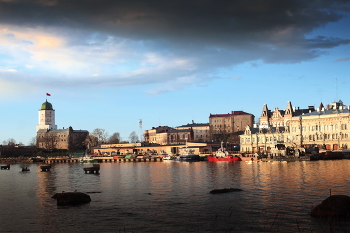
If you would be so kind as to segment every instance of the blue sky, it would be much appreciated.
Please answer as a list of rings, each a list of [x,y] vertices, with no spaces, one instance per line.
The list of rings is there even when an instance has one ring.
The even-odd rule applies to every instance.
[[[257,120],[265,103],[271,109],[277,108],[284,109],[289,100],[293,106],[304,108],[311,105],[318,107],[321,101],[325,104],[341,99],[346,105],[350,105],[349,89],[350,45],[350,1],[297,1],[291,0],[207,1],[183,0],[173,1],[96,1],[28,0],[19,2],[15,0],[0,0],[0,142],[12,138],[27,145],[36,134],[35,127],[38,123],[38,110],[46,98],[45,93],[51,93],[48,99],[56,111],[56,123],[59,128],[71,126],[75,129],[85,129],[91,131],[96,128],[105,129],[110,135],[118,131],[126,141],[133,130],[139,133],[138,119],[143,120],[143,130],[160,125],[177,126],[191,122],[206,123],[210,114],[220,114],[240,110],[254,114]]]

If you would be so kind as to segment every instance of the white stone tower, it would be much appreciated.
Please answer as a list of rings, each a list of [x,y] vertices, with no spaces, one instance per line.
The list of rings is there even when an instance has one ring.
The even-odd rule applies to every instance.
[[[39,123],[36,127],[36,132],[41,129],[57,129],[57,125],[55,125],[55,111],[53,108],[51,103],[50,103],[46,100],[41,106],[41,108],[38,113],[39,113]]]

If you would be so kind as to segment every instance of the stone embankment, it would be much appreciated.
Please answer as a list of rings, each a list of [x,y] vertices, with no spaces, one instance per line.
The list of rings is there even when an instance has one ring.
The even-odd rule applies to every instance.
[[[97,158],[97,163],[112,163],[131,162],[158,162],[162,161],[162,158],[123,158],[103,157],[99,157],[101,158]],[[80,163],[82,159],[78,158],[50,158],[48,159],[44,159],[39,162],[42,163],[53,164],[56,163]],[[5,164],[26,163],[33,163],[33,160],[29,158],[24,159],[14,158],[0,158],[0,164]]]

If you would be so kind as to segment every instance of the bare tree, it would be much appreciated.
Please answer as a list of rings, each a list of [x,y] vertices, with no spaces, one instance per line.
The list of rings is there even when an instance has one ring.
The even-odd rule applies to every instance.
[[[97,129],[94,129],[92,133],[90,134],[94,136],[98,139],[98,144],[106,143],[108,139],[108,133],[104,130],[106,129],[95,128]]]
[[[119,132],[114,133],[111,137],[109,137],[108,143],[113,144],[115,144],[120,143],[121,139]]]
[[[16,144],[16,140],[12,138],[10,138],[6,141],[8,142],[5,141],[3,142],[6,142],[7,145],[10,146],[15,146]]]
[[[130,143],[134,143],[138,142],[138,137],[135,131],[133,131],[130,135],[129,137]]]
[[[74,133],[76,134],[71,134],[69,137],[69,146],[68,150],[85,150],[87,146],[85,143],[86,137],[87,137],[85,133]]]
[[[88,153],[91,153],[91,148],[97,146],[98,144],[98,138],[92,135],[88,135],[85,140],[84,143],[87,149],[88,149]]]
[[[37,138],[38,137],[32,137],[29,143],[29,146],[36,146]]]
[[[41,142],[42,144],[44,149],[51,151],[57,147],[58,143],[58,137],[53,133],[46,133],[43,137],[39,137],[38,136],[37,141],[38,146]]]

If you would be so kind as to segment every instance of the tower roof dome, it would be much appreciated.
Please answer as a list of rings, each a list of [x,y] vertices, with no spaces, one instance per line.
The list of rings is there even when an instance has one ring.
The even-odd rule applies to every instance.
[[[46,102],[44,102],[41,106],[41,110],[53,110],[52,104],[50,103],[46,100]]]

